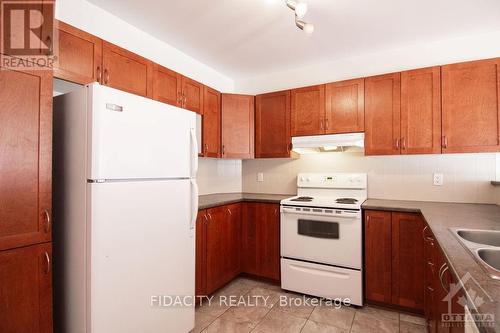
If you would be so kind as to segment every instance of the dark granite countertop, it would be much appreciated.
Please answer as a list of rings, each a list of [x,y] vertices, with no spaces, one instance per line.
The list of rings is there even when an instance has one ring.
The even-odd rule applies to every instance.
[[[279,203],[283,199],[293,196],[289,194],[269,194],[247,193],[220,193],[216,194],[212,194],[204,195],[199,196],[199,210],[205,209],[228,204],[242,202],[252,202],[275,203]]]
[[[369,199],[362,205],[363,209],[381,210],[422,213],[422,214],[436,238],[446,257],[452,272],[457,277],[463,277],[469,272],[473,279],[469,279],[465,283],[465,289],[469,292],[473,290],[481,292],[472,280],[476,280],[480,286],[491,297],[492,301],[485,298],[485,303],[477,308],[478,314],[493,314],[496,320],[493,327],[480,327],[481,332],[491,332],[500,333],[500,280],[495,280],[488,275],[472,256],[461,244],[449,229],[455,227],[464,228],[494,230],[500,230],[500,206],[494,205],[482,204],[443,203],[373,199]]]

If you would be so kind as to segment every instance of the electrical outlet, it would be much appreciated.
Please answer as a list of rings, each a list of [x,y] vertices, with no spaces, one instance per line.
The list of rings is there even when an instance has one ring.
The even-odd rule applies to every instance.
[[[257,173],[257,181],[259,182],[263,182],[264,180],[264,174],[262,172],[258,172],[260,173]]]
[[[436,186],[442,186],[444,182],[444,175],[441,173],[434,173],[433,178],[433,184]]]

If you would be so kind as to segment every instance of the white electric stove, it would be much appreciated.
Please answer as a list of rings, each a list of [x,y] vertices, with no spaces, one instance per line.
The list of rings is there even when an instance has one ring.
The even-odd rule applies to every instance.
[[[304,173],[297,176],[298,195],[281,201],[281,281],[283,289],[331,299],[342,299],[356,305],[362,305],[362,225],[361,204],[367,199],[367,175],[346,173]]]

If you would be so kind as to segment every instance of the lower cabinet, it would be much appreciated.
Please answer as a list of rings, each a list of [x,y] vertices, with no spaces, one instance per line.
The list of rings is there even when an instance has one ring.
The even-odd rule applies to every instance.
[[[11,250],[0,251],[0,332],[19,333],[30,332],[47,333],[52,332],[52,250],[50,242]]]
[[[276,281],[280,280],[279,241],[279,204],[259,203],[236,203],[238,204],[225,205],[199,211],[196,226],[196,295],[210,295],[229,282],[241,273],[246,273],[254,276]]]

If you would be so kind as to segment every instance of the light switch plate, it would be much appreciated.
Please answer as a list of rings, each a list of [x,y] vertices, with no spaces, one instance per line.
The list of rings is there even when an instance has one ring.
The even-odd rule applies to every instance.
[[[264,180],[264,174],[262,172],[258,172],[260,173],[257,173],[257,181],[259,182],[263,182]]]
[[[444,182],[444,175],[441,173],[434,173],[433,178],[433,184],[436,186],[442,186]]]

